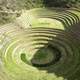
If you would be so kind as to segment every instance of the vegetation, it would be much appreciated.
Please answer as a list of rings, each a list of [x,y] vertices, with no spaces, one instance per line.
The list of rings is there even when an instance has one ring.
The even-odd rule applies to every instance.
[[[44,4],[47,8],[47,6],[50,7],[61,7],[65,8],[76,7],[80,7],[80,0],[44,0]]]

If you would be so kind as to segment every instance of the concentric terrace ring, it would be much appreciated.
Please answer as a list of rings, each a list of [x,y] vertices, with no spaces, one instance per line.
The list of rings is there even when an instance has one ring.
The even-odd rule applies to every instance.
[[[24,30],[19,28],[19,27],[14,26],[10,28],[9,27],[10,31],[8,31],[8,27],[5,27],[4,25],[4,27],[0,29],[3,33],[2,32],[0,37],[1,39],[0,53],[1,52],[0,56],[1,62],[0,66],[2,67],[0,74],[0,76],[1,80],[26,80],[28,76],[28,79],[30,80],[34,80],[36,78],[37,80],[41,79],[42,80],[44,79],[49,80],[54,80],[59,79],[63,80],[63,78],[70,78],[70,79],[74,77],[75,79],[76,77],[75,73],[76,74],[78,73],[78,69],[80,69],[80,65],[79,67],[80,61],[80,56],[78,46],[76,43],[76,39],[73,38],[68,32],[61,30],[50,28],[39,27],[37,28],[29,28]],[[44,56],[41,56],[42,55]],[[45,77],[46,76],[48,77]]]

